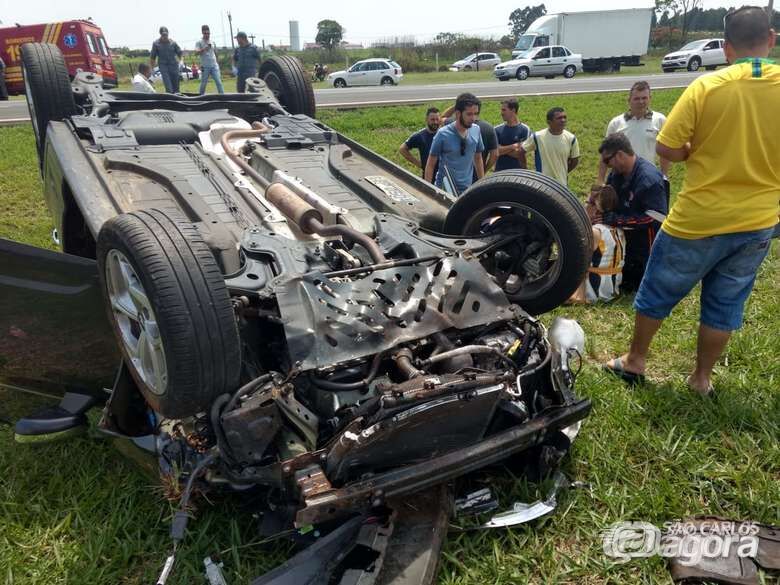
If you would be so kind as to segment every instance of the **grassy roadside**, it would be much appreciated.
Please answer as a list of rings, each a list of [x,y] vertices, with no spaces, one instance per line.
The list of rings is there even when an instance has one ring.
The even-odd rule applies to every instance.
[[[597,365],[625,347],[633,316],[629,298],[605,306],[561,308],[542,319],[548,324],[556,313],[577,317],[588,335],[586,364],[578,379],[579,392],[593,400],[594,408],[564,468],[568,475],[591,486],[562,494],[557,512],[530,525],[507,530],[452,533],[445,547],[439,583],[449,585],[516,584],[664,584],[672,582],[660,559],[637,560],[615,566],[601,552],[600,531],[618,520],[643,520],[657,524],[692,514],[719,514],[738,519],[780,523],[780,378],[778,316],[780,312],[780,258],[777,244],[764,264],[746,314],[746,328],[735,336],[717,371],[718,402],[704,401],[688,393],[683,384],[694,350],[699,299],[692,295],[676,310],[657,338],[649,371],[652,384],[632,391],[601,374]],[[0,468],[11,471],[0,475],[0,565],[4,582],[27,585],[73,583],[143,585],[156,579],[169,548],[168,525],[171,511],[155,480],[144,475],[106,441],[79,440],[37,449],[14,446],[9,427],[0,426]],[[220,552],[229,583],[244,583],[279,562],[291,549],[283,544],[258,544],[250,516],[239,499],[218,500],[212,506],[202,501],[169,584],[202,583],[202,558]],[[0,237],[46,246],[51,223],[42,200],[30,128],[0,128]],[[521,98],[521,116],[534,128],[541,128],[547,107],[560,104],[567,108],[571,129],[579,136],[584,158],[571,177],[573,191],[584,194],[596,174],[596,147],[609,118],[624,107],[625,95],[601,95]],[[397,146],[422,124],[425,106],[321,113],[321,120],[399,163]],[[504,495],[529,501],[543,493],[538,487],[506,476],[491,484]],[[7,418],[25,412],[11,394],[0,390],[0,416]],[[654,92],[654,108],[668,112],[680,90]],[[498,123],[498,103],[486,103],[483,118]],[[673,190],[679,189],[685,170],[677,164],[672,173]]]

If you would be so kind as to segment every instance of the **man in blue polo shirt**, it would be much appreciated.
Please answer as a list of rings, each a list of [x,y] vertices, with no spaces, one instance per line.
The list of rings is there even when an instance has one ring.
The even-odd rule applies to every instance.
[[[433,182],[435,167],[439,164],[435,182],[437,186],[442,187],[445,175],[449,173],[459,194],[466,190],[474,181],[474,174],[478,178],[484,177],[484,167],[482,153],[485,149],[479,128],[475,123],[479,114],[481,103],[477,97],[470,93],[464,93],[457,96],[454,113],[454,123],[448,124],[441,128],[434,137],[425,170],[425,180]]]
[[[605,212],[598,221],[593,222],[624,229],[626,238],[625,264],[623,268],[622,289],[628,291],[637,290],[645,271],[652,244],[663,220],[668,212],[664,179],[663,175],[653,163],[636,155],[627,136],[620,132],[609,135],[598,148],[602,162],[612,170],[606,182],[616,190],[618,198],[617,208],[611,212]]]
[[[521,164],[520,157],[521,146],[531,133],[528,126],[520,122],[518,117],[519,105],[517,98],[511,98],[501,102],[500,114],[504,123],[495,127],[498,143],[498,157],[495,169],[497,171],[525,168],[525,164]]]
[[[438,108],[434,107],[429,107],[426,113],[426,127],[411,135],[399,148],[399,153],[409,162],[422,170],[423,175],[434,137],[441,124],[441,118]],[[419,153],[419,161],[410,152],[411,149],[418,149]],[[435,168],[433,177],[439,169]]]

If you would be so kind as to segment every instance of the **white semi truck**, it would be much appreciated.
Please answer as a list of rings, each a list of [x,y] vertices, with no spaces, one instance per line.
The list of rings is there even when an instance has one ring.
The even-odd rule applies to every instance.
[[[633,8],[626,9],[549,14],[536,19],[519,38],[511,56],[516,59],[531,48],[552,45],[562,45],[568,47],[571,51],[582,55],[584,71],[618,71],[622,65],[640,65],[640,58],[647,54],[653,8]]]

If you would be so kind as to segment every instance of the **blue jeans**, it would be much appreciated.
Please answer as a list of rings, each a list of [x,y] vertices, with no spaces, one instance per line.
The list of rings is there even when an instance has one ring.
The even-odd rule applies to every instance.
[[[180,77],[179,72],[179,64],[159,64],[159,68],[160,72],[166,92],[167,93],[179,93],[179,88]]]
[[[209,77],[210,75],[214,80],[219,94],[224,94],[224,90],[221,79],[220,70],[218,66],[202,66],[201,71],[201,80],[199,94],[204,94],[205,92]]]
[[[697,283],[702,282],[700,323],[711,328],[724,331],[732,331],[741,328],[745,303],[752,290],[758,269],[768,253],[774,228],[764,230],[727,234],[692,240],[673,237],[662,230],[655,239],[645,273],[634,301],[634,307],[638,313],[653,319],[665,319],[671,311],[693,288]]]

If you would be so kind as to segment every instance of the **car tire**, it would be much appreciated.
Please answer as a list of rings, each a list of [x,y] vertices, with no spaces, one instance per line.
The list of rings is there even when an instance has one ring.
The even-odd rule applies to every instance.
[[[336,78],[333,83],[334,87],[339,88],[343,88],[347,87],[347,84],[345,80],[340,78]]]
[[[569,79],[573,78],[576,74],[576,67],[573,65],[569,65],[564,68],[563,72],[563,76],[568,79]]]
[[[694,57],[689,60],[687,67],[687,70],[693,72],[698,71],[701,65],[701,61],[698,57]]]
[[[463,67],[464,72],[465,71],[471,71],[472,69],[473,68],[469,65],[467,65]]]
[[[39,159],[39,167],[43,167],[46,132],[49,121],[60,121],[76,113],[76,106],[66,64],[60,50],[56,45],[40,43],[26,43],[21,46],[22,69],[29,113],[34,132]]]
[[[313,118],[317,112],[312,84],[299,59],[286,55],[270,57],[262,63],[258,75],[268,86],[273,92],[282,106],[291,114],[304,114]]]
[[[591,260],[593,240],[590,222],[581,203],[569,190],[554,180],[534,171],[522,170],[499,171],[475,183],[459,197],[447,214],[443,228],[444,233],[456,235],[474,235],[505,229],[509,235],[522,234],[519,239],[482,256],[485,269],[498,278],[499,251],[513,265],[503,273],[511,275],[501,285],[510,300],[532,314],[544,313],[560,305],[572,295],[585,277]],[[523,266],[514,267],[534,242],[542,244],[539,254],[548,253],[545,272],[528,282],[520,284],[521,276],[519,271],[528,270]],[[498,216],[493,213],[498,212],[499,220],[488,224],[485,219]],[[523,263],[531,261],[542,263],[538,259],[526,258]],[[550,260],[555,252],[557,257]]]
[[[240,341],[235,316],[222,275],[212,253],[193,224],[158,210],[143,210],[113,217],[102,226],[97,241],[97,261],[107,312],[126,364],[143,396],[154,410],[169,418],[183,418],[204,411],[217,396],[234,390],[238,386],[241,363]]]
[[[390,77],[386,76],[381,79],[380,84],[381,85],[383,86],[394,85],[394,80]]]
[[[529,68],[525,67],[520,67],[516,72],[516,78],[519,80],[524,80],[528,78],[530,74]]]

